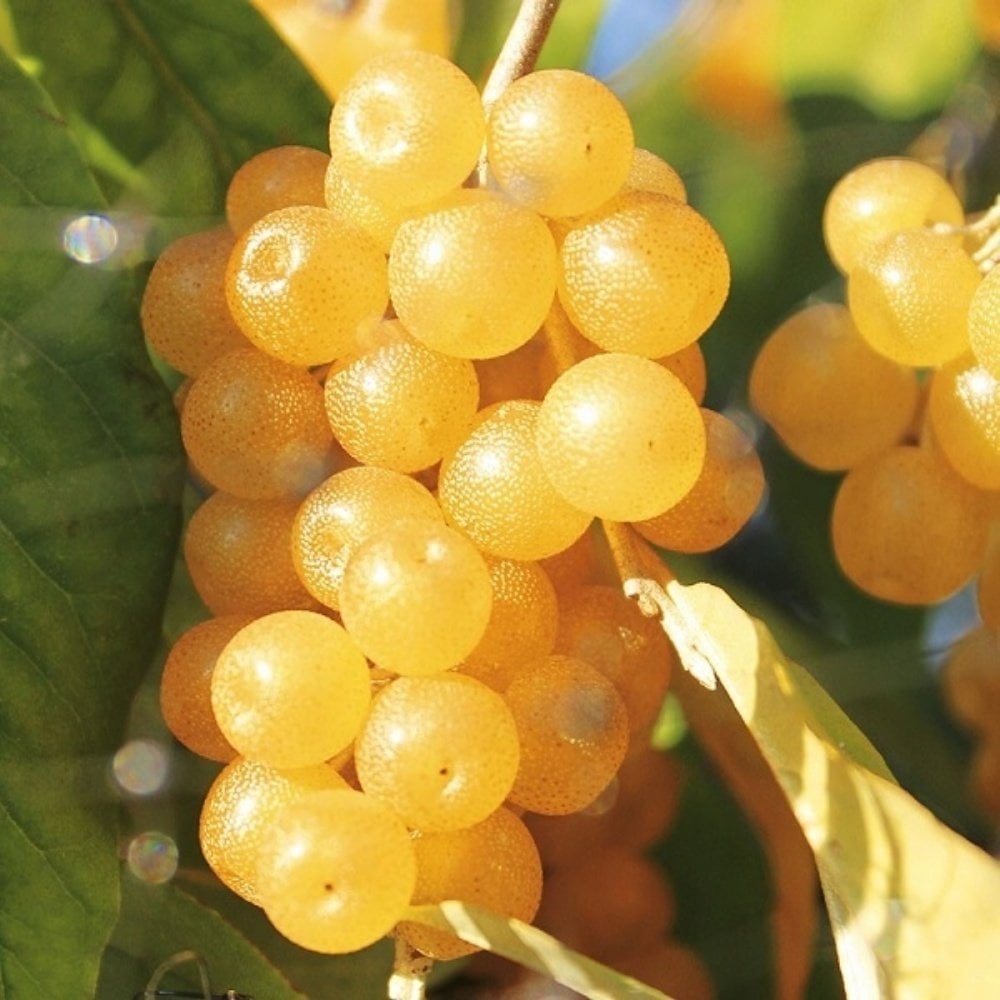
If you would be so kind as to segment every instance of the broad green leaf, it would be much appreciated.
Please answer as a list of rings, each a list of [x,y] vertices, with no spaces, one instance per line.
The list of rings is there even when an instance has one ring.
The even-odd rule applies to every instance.
[[[326,955],[301,948],[286,939],[275,930],[261,909],[250,905],[216,882],[214,875],[195,871],[183,880],[182,889],[200,904],[217,912],[234,933],[232,943],[219,936],[219,948],[228,953],[242,947],[241,941],[248,941],[300,992],[314,1000],[324,1000],[328,997],[362,998],[383,996],[392,968],[392,946],[388,940],[383,940],[361,951],[344,955]],[[245,990],[261,1000],[269,995],[247,976],[244,982]]]
[[[576,991],[591,1000],[669,1000],[663,993],[573,951],[541,930],[516,919],[503,917],[477,906],[457,901],[446,901],[438,904],[415,906],[409,909],[406,919],[454,933],[462,940],[518,963]]]
[[[675,583],[667,585],[665,627],[678,644],[685,663],[709,664],[750,731],[783,790],[814,853],[835,936],[848,1000],[906,996],[987,996],[1000,980],[1000,869],[994,860],[945,826],[893,782],[874,751],[833,704],[802,684],[803,671],[784,657],[765,626],[746,615],[723,591],[704,583],[685,588]]]
[[[804,3],[799,0],[779,0],[778,57],[780,70],[788,94],[839,93],[854,97],[887,117],[910,117],[941,106],[966,72],[977,49],[970,19],[971,4],[936,0],[867,0],[836,4]]]
[[[176,540],[182,464],[172,403],[153,372],[137,329],[135,288],[130,273],[116,266],[113,252],[106,266],[89,265],[67,256],[67,248],[86,258],[97,246],[72,239],[66,227],[104,205],[62,118],[44,91],[0,52],[0,547],[0,995],[27,999],[92,997],[100,955],[118,910],[117,805],[104,774],[120,738],[128,703],[154,649]],[[111,221],[94,222],[106,239],[115,233]]]
[[[122,883],[122,917],[104,962],[97,994],[98,1000],[123,1000],[145,989],[153,971],[165,961],[184,952],[193,952],[202,957],[207,965],[213,990],[218,993],[231,989],[269,1000],[305,1000],[271,964],[262,953],[219,915],[171,883],[152,885],[129,876]],[[177,966],[161,984],[163,988],[197,989],[199,985],[197,965],[189,962]]]
[[[315,83],[246,0],[109,0],[81,3],[76,0],[8,0],[20,54],[40,65],[40,78],[73,124],[105,188],[115,203],[139,213],[138,225],[160,224],[168,237],[191,224],[182,220],[217,215],[226,182],[241,163],[263,148],[290,142],[323,147],[330,105]]]

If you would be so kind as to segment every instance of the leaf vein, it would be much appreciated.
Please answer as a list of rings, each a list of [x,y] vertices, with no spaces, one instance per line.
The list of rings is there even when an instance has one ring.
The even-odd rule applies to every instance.
[[[0,809],[24,840],[43,860],[64,892],[86,916],[89,912],[88,906],[84,900],[66,881],[62,874],[52,862],[44,848],[33,839],[25,828],[8,808],[8,804],[0,796]]]
[[[122,462],[127,479],[139,508],[144,509],[145,505],[138,484],[135,479],[128,455],[104,418],[99,409],[70,370],[62,365],[44,351],[35,343],[18,330],[16,326],[8,320],[0,317],[0,323],[16,338],[26,345],[28,349],[69,382],[92,415],[106,438],[111,444]]]
[[[71,594],[50,574],[40,565],[4,521],[0,518],[0,530],[23,555],[32,567],[45,579],[49,581],[66,603],[77,625],[89,659],[96,669],[102,669],[91,640],[90,634],[85,626]],[[12,646],[22,652],[46,680],[58,698],[65,703],[83,726],[84,721],[77,708],[59,692],[54,683],[34,656],[11,636],[9,632],[0,625],[0,630]]]
[[[158,47],[140,17],[128,0],[114,0],[114,6],[125,29],[147,54],[150,64],[162,78],[167,89],[174,92],[191,116],[198,128],[205,136],[224,176],[230,176],[235,171],[235,164],[227,150],[222,134],[216,125],[210,112],[196,94],[183,80]]]
[[[19,175],[15,174],[4,162],[0,161],[0,172],[7,177],[30,199],[32,203],[40,207],[47,207],[43,201],[26,185]]]

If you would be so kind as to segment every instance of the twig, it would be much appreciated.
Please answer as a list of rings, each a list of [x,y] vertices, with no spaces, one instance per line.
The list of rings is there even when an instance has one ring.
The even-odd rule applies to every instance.
[[[710,656],[702,647],[703,638],[699,624],[690,619],[683,600],[683,589],[665,564],[653,554],[647,543],[627,524],[602,520],[602,526],[626,597],[636,600],[640,611],[646,616],[658,619],[664,631],[674,644],[682,665],[703,687],[713,691],[717,686],[717,680]]]
[[[426,980],[434,961],[416,951],[401,937],[395,937],[395,959],[392,974],[388,983],[388,1000],[426,1000]]]
[[[945,223],[935,223],[930,227],[933,232],[948,236],[954,235],[970,237],[981,245],[971,254],[973,260],[984,274],[995,266],[1000,255],[1000,197],[999,195],[989,209],[962,225],[953,225]]]
[[[533,70],[562,0],[523,0],[484,88],[482,98],[484,108],[488,115],[491,107],[511,83]],[[488,171],[485,147],[478,168],[479,185],[486,186]]]
[[[482,100],[487,111],[512,82],[533,70],[562,0],[523,0],[519,10],[484,88]]]

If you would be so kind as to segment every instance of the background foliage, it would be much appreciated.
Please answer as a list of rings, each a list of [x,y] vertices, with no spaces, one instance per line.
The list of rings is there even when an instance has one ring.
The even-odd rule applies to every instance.
[[[218,981],[268,997],[381,995],[390,957],[382,946],[344,959],[321,959],[278,940],[261,916],[214,886],[198,860],[194,834],[198,803],[212,769],[173,749],[170,793],[152,800],[122,796],[106,776],[110,757],[128,735],[163,737],[154,702],[161,620],[182,514],[182,463],[170,399],[144,354],[137,323],[138,297],[149,263],[169,240],[217,220],[226,182],[238,164],[262,148],[290,141],[322,147],[329,102],[245,0],[0,1],[0,302],[0,998],[129,997],[160,960],[196,942]],[[743,410],[748,363],[768,330],[808,297],[837,291],[819,231],[823,198],[839,175],[864,158],[912,149],[954,171],[978,209],[1000,188],[993,124],[998,94],[997,62],[981,51],[963,2],[877,0],[844,6],[792,0],[748,0],[741,4],[566,1],[541,64],[581,66],[604,74],[630,107],[639,141],[680,168],[695,204],[719,229],[733,259],[734,289],[721,319],[703,340],[710,369],[709,406]],[[965,793],[968,745],[942,709],[934,678],[937,654],[971,618],[967,600],[929,615],[871,602],[852,591],[835,568],[826,529],[836,479],[799,468],[765,432],[760,441],[771,489],[767,508],[735,543],[710,560],[684,560],[672,567],[682,578],[718,580],[759,617],[864,731],[902,786],[958,833],[986,846],[992,833]],[[765,846],[703,748],[671,711],[661,734],[688,765],[682,814],[657,853],[679,896],[678,935],[704,955],[725,997],[770,997],[776,992],[770,912],[775,890]],[[480,79],[507,31],[513,0],[465,0],[455,59]],[[154,828],[177,840],[182,866],[174,882],[149,887],[120,872],[120,848],[136,831]],[[85,213],[103,213],[115,223],[120,247],[107,267],[82,267],[63,252],[64,225]],[[820,931],[809,996],[836,997],[841,991],[829,929]],[[164,630],[171,636],[202,614],[182,577],[175,581]]]

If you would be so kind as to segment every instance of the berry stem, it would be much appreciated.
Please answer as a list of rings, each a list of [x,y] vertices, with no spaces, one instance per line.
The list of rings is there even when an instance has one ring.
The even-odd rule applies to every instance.
[[[630,525],[602,520],[602,526],[626,597],[637,600],[639,609],[645,616],[658,618],[662,628],[677,650],[678,656],[686,671],[705,688],[713,691],[717,686],[717,679],[711,663],[711,651],[704,648],[706,637],[701,626],[686,613],[683,588],[663,561]]]
[[[403,938],[397,937],[395,941],[395,957],[393,971],[388,983],[388,1000],[426,1000],[426,981],[434,961],[411,948]]]
[[[512,82],[533,70],[562,0],[522,0],[521,5],[485,85],[482,96],[484,108],[486,113]],[[485,146],[478,169],[479,186],[486,186],[488,173]]]
[[[521,5],[484,88],[482,100],[487,111],[512,82],[533,70],[562,0],[522,0]]]
[[[573,342],[559,323],[551,321],[551,312],[550,317],[543,324],[543,332],[547,349],[558,373],[561,374],[575,365],[578,360]]]
[[[986,273],[994,267],[1000,259],[1000,196],[999,194],[993,204],[982,214],[960,226],[938,223],[932,227],[933,231],[945,235],[958,235],[969,236],[980,241],[980,245],[972,254],[972,258],[982,272]]]

